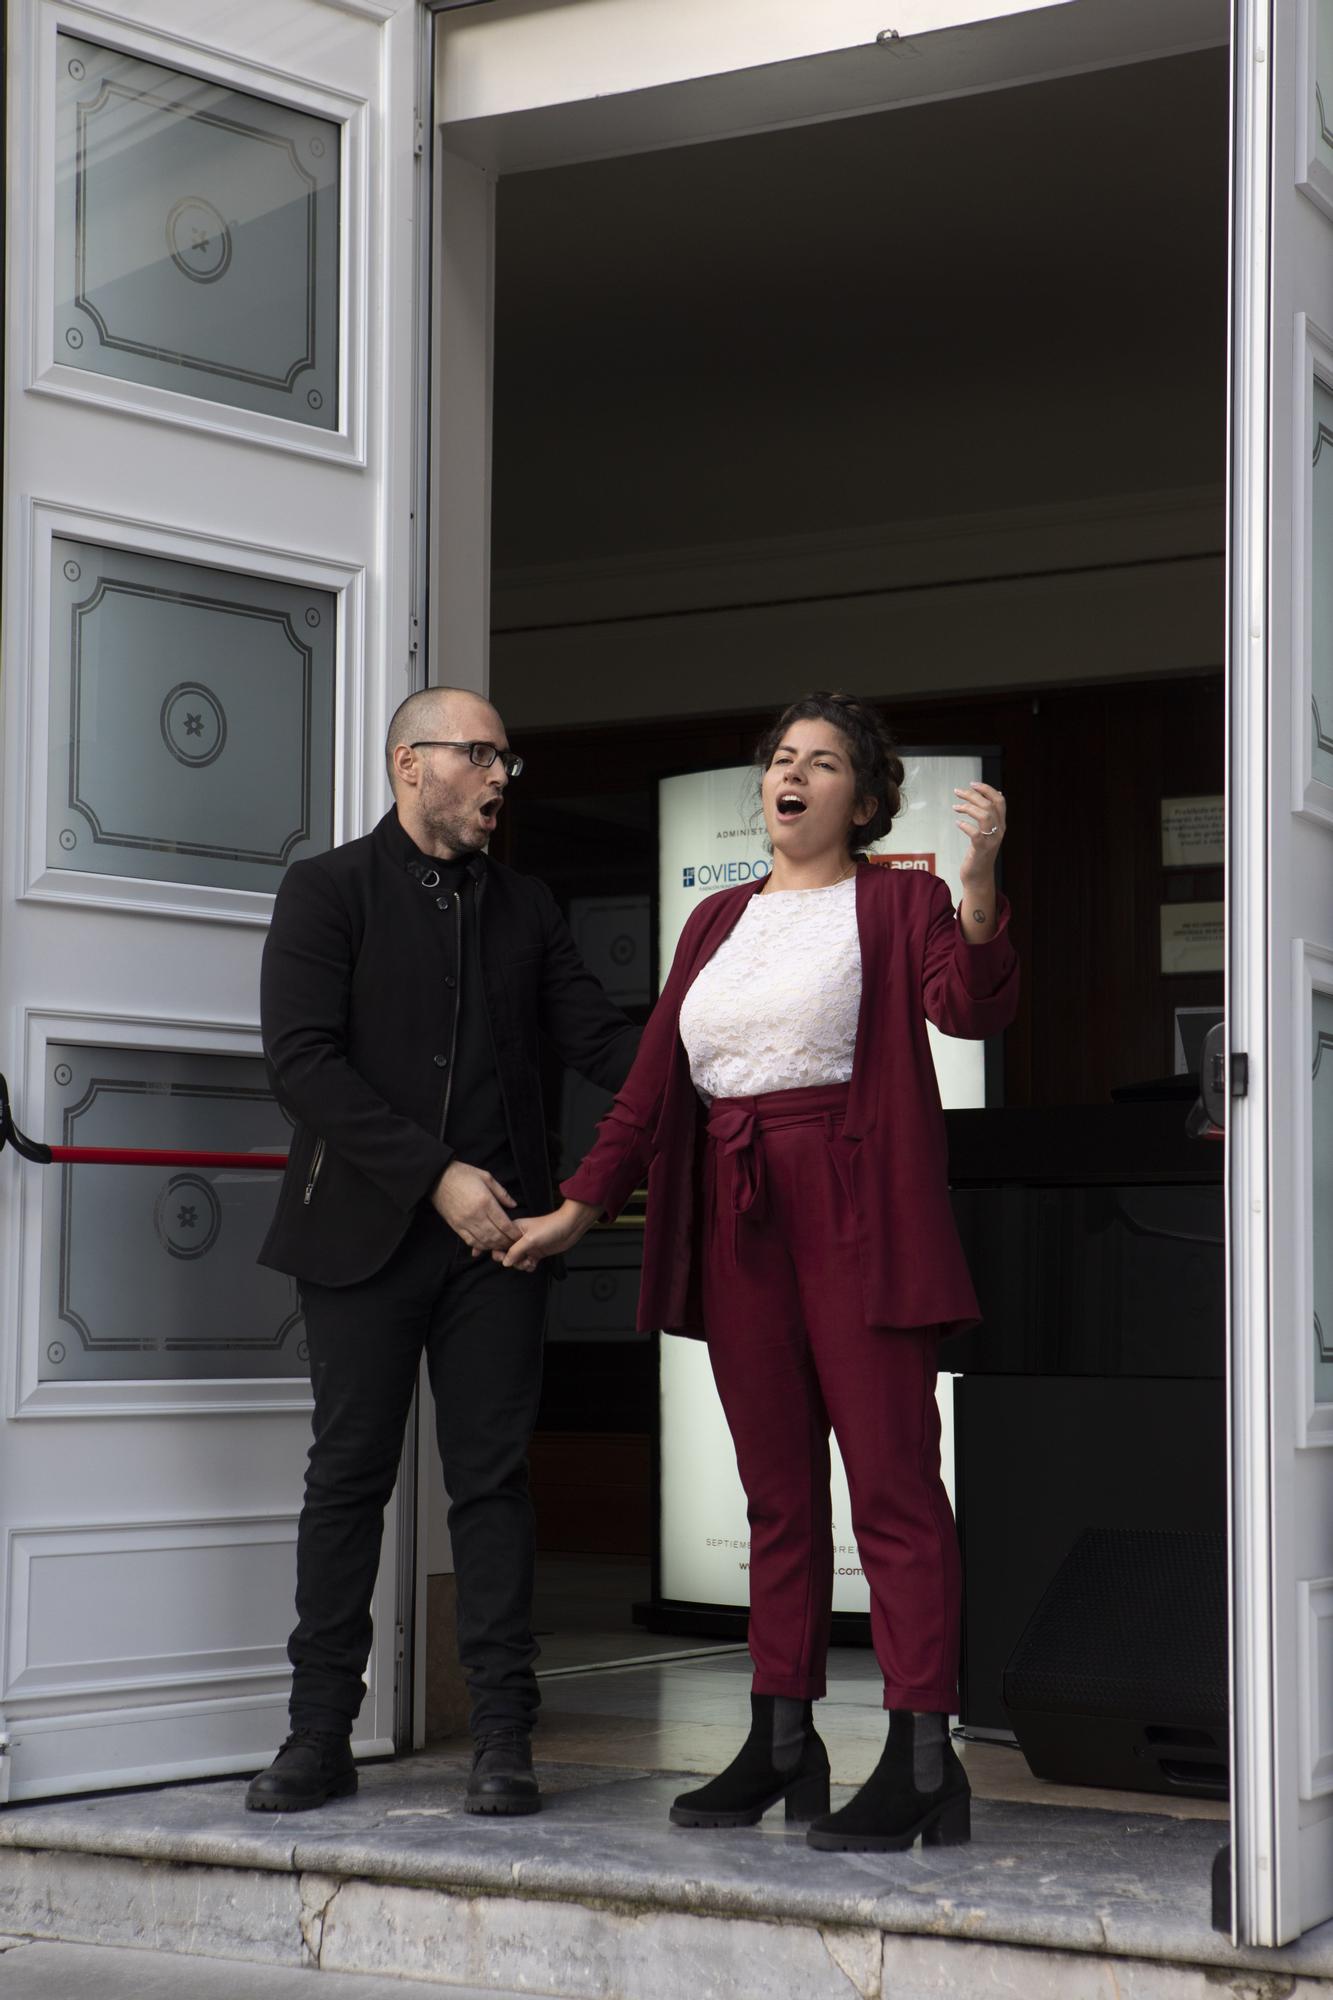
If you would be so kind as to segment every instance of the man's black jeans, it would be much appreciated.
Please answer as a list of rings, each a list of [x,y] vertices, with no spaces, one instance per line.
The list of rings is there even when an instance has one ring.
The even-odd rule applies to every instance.
[[[456,1574],[460,1658],[472,1701],[470,1722],[474,1735],[501,1724],[529,1725],[539,1704],[531,1623],[535,1539],[526,1454],[539,1403],[547,1277],[502,1269],[487,1256],[476,1259],[426,1203],[401,1246],[380,1273],[345,1289],[302,1283],[314,1399],[313,1434],[297,1548],[297,1625],[290,1639],[292,1727],[348,1732],[360,1708],[372,1636],[370,1605],[380,1559],[384,1511],[393,1488],[421,1355],[424,1350],[435,1401]]]

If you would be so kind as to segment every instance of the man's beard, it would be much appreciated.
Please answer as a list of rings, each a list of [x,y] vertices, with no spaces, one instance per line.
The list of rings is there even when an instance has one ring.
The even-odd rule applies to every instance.
[[[435,839],[458,853],[481,852],[487,847],[492,829],[473,818],[470,825],[463,808],[447,797],[442,798],[438,792],[423,788],[419,805],[422,821]]]
[[[426,817],[425,823],[436,840],[457,853],[483,852],[489,843],[490,831],[484,824],[469,827],[459,819],[443,813],[433,813]]]

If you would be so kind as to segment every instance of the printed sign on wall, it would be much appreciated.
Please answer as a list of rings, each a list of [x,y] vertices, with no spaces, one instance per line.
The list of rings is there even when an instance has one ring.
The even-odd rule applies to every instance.
[[[1162,865],[1166,868],[1198,868],[1220,866],[1225,862],[1225,799],[1223,795],[1164,798],[1161,805]]]
[[[1222,972],[1225,962],[1225,905],[1221,902],[1185,902],[1160,905],[1161,970],[1164,975]]]

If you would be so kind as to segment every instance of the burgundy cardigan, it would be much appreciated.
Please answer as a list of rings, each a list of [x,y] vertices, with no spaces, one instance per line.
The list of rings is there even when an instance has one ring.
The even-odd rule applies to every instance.
[[[950,1329],[976,1322],[979,1310],[956,1230],[948,1194],[946,1130],[925,1026],[927,1019],[952,1037],[981,1038],[1001,1032],[1014,1018],[1018,994],[1018,964],[1008,933],[1009,904],[1000,897],[996,934],[978,945],[966,942],[944,882],[931,874],[862,863],[856,875],[856,907],[862,965],[862,990],[846,1124],[866,1320],[889,1328],[935,1325]],[[648,1200],[637,1328],[702,1336],[697,1262],[703,1117],[679,1031],[679,1008],[695,976],[734,927],[755,887],[749,884],[712,895],[692,912],[681,934],[670,974],[644,1032],[632,1069],[579,1169],[562,1184],[562,1194],[616,1215],[648,1172]]]

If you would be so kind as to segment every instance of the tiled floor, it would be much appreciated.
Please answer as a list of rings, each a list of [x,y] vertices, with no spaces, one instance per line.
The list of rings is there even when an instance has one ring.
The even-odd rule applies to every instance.
[[[540,1669],[544,1676],[632,1660],[720,1650],[695,1636],[651,1633],[634,1623],[632,1607],[650,1597],[651,1575],[649,1563],[544,1554],[539,1557],[534,1602],[534,1628],[541,1650]]]
[[[749,1727],[749,1655],[742,1646],[710,1646],[707,1640],[644,1631],[632,1621],[632,1606],[649,1595],[648,1565],[543,1555],[538,1565],[534,1622],[542,1648],[542,1720],[538,1750],[542,1760],[620,1770],[722,1770]],[[1005,1744],[958,1744],[977,1797],[1038,1806],[1085,1806],[1113,1812],[1157,1812],[1185,1820],[1226,1820],[1226,1804],[1205,1798],[1166,1798],[1154,1792],[1107,1792],[1034,1779],[1020,1751]],[[869,1648],[844,1647],[830,1654],[828,1695],[816,1711],[837,1784],[860,1784],[886,1742],[879,1672]]]
[[[536,1750],[541,1761],[616,1769],[710,1772],[720,1769],[736,1751],[748,1725],[749,1659],[739,1650],[730,1654],[554,1677],[543,1685],[544,1702]],[[959,1744],[976,1796],[987,1800],[1170,1815],[1177,1818],[1227,1820],[1227,1807],[1221,1802],[1060,1786],[1033,1778],[1019,1750],[999,1744]],[[856,1784],[867,1775],[881,1752],[885,1729],[880,1684],[872,1654],[846,1648],[831,1654],[828,1697],[817,1706],[818,1727],[829,1751],[835,1784]]]
[[[614,1769],[714,1772],[730,1760],[748,1725],[749,1658],[742,1647],[710,1647],[700,1639],[645,1633],[631,1622],[630,1607],[649,1593],[647,1565],[595,1563],[573,1558],[544,1557],[539,1566],[536,1625],[541,1636],[544,1703],[537,1752],[542,1761]],[[1223,1802],[1055,1785],[1033,1777],[1017,1748],[987,1743],[959,1744],[976,1796],[995,1801],[1158,1814],[1179,1818],[1225,1821],[1229,1810]],[[856,1784],[868,1774],[882,1749],[885,1726],[876,1661],[868,1649],[843,1648],[830,1656],[828,1696],[817,1706],[818,1727],[829,1749],[835,1784]]]

